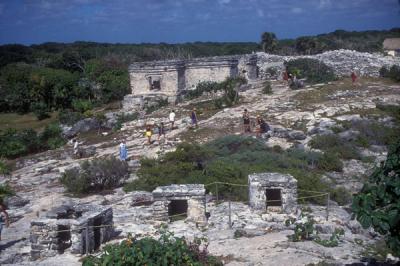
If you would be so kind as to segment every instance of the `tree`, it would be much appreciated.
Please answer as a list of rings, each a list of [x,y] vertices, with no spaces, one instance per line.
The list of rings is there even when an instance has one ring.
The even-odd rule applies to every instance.
[[[273,52],[276,48],[278,43],[277,40],[275,33],[269,32],[264,32],[261,37],[261,42],[262,50],[265,52]]]
[[[295,44],[296,50],[300,53],[307,54],[311,54],[317,47],[317,42],[315,38],[311,37],[301,37],[297,39]]]
[[[362,189],[354,198],[352,208],[357,219],[361,224],[365,228],[373,227],[375,231],[385,236],[386,242],[388,246],[396,256],[400,256],[400,140],[395,144],[389,151],[386,161],[382,163],[380,167],[376,169]]]

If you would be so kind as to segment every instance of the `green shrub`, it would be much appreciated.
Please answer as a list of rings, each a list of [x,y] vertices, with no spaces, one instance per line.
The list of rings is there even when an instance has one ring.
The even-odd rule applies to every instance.
[[[130,236],[125,240],[118,244],[107,245],[102,252],[100,256],[89,256],[84,259],[82,265],[87,266],[116,265],[124,266],[137,265],[187,265],[200,266],[204,265],[213,266],[223,265],[219,260],[208,253],[206,239],[195,238],[193,242],[188,242],[182,237],[175,237],[172,233],[168,232],[162,231],[159,239],[155,239],[148,237],[137,239]]]
[[[334,156],[344,159],[361,159],[361,156],[357,150],[356,146],[350,142],[346,142],[336,135],[330,134],[325,135],[318,135],[313,138],[309,143],[311,147],[315,149],[319,149],[330,154],[327,155],[330,159],[334,159]],[[337,159],[334,165],[337,165]]]
[[[7,183],[5,184],[0,184],[0,203],[3,203],[3,201],[5,197],[15,195],[15,193],[11,187]]]
[[[296,242],[308,240],[311,240],[315,230],[314,226],[315,222],[314,218],[310,215],[306,215],[302,214],[301,218],[298,222],[297,220],[293,218],[288,219],[285,221],[285,225],[288,226],[294,224],[295,226],[293,235],[289,235],[288,237],[290,241]]]
[[[343,164],[339,158],[338,157],[336,153],[332,153],[331,151],[326,151],[318,161],[317,164],[318,169],[320,169],[326,171],[332,171],[341,172],[343,169]]]
[[[81,164],[79,169],[75,168],[65,171],[60,180],[65,187],[67,191],[77,195],[92,192],[96,192],[109,189],[112,189],[119,186],[128,175],[128,166],[126,162],[117,159],[110,156],[103,158],[97,158],[90,161],[86,161]]]
[[[262,92],[264,94],[272,94],[272,90],[271,83],[270,81],[266,81],[263,85]]]
[[[93,109],[93,105],[91,101],[80,99],[74,99],[71,104],[74,111],[81,113],[84,113],[92,109]]]
[[[335,201],[341,206],[349,204],[352,200],[352,195],[348,190],[343,187],[337,187],[339,188],[332,189],[330,192],[330,198]]]
[[[327,187],[320,179],[320,171],[317,167],[322,154],[293,149],[286,151],[277,152],[267,147],[262,141],[250,137],[238,136],[226,136],[202,145],[183,143],[178,146],[176,151],[167,153],[157,159],[142,159],[138,174],[140,178],[124,186],[124,191],[141,190],[150,191],[160,185],[196,183],[210,184],[217,181],[247,185],[247,176],[252,173],[271,172],[287,173],[293,175],[298,181],[299,189],[318,191],[328,191]],[[217,189],[220,197],[229,197],[236,200],[247,200],[247,187],[235,187],[220,184]],[[324,197],[309,200],[316,203],[324,203]],[[208,186],[208,191],[216,194],[215,186]],[[310,196],[311,194],[302,191],[300,196]]]
[[[218,99],[217,98],[214,102],[216,109],[221,109],[226,107],[230,107],[237,103],[238,103],[239,99],[238,87],[243,84],[246,84],[247,80],[245,78],[241,77],[237,77],[233,78],[229,77],[222,82],[217,85],[218,90],[223,90],[223,96]]]
[[[381,77],[386,77],[391,79],[397,82],[400,82],[400,66],[396,65],[392,65],[389,70],[387,67],[388,66],[383,66],[380,70],[379,72]]]
[[[40,134],[39,139],[42,146],[47,149],[55,149],[60,147],[64,145],[66,142],[65,138],[62,137],[62,130],[59,125],[60,124],[54,123],[46,126],[43,132]]]
[[[3,156],[7,158],[15,158],[22,155],[39,151],[41,147],[39,141],[37,134],[34,130],[30,129],[18,131],[15,129],[8,129],[0,132],[0,156]]]
[[[195,86],[197,87],[193,90],[188,91],[185,96],[185,97],[189,99],[193,99],[201,96],[205,93],[216,92],[221,89],[220,83],[216,82],[208,81],[202,81]]]
[[[326,240],[321,239],[318,235],[313,241],[325,247],[337,247],[339,243],[341,237],[344,236],[344,229],[339,228],[335,228],[334,232],[331,235],[329,239],[324,239]]]
[[[371,145],[389,145],[395,141],[398,137],[399,128],[386,126],[380,123],[374,121],[366,120],[356,121],[352,122],[352,128],[360,132],[355,144],[363,147],[367,147]]]
[[[1,159],[0,160],[0,175],[9,175],[11,171],[11,170],[8,164],[7,164],[5,160]]]
[[[321,61],[315,59],[303,58],[287,61],[285,64],[288,72],[294,75],[299,79],[306,78],[307,82],[312,84],[332,81],[337,79],[332,69],[325,64]]]
[[[37,118],[38,120],[42,120],[50,117],[49,112],[49,110],[46,104],[42,102],[36,102],[31,105],[31,109]]]

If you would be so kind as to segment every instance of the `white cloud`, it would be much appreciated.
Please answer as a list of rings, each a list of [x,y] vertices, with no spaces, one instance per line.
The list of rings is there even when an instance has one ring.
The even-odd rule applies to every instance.
[[[257,9],[257,15],[260,17],[264,17],[264,13],[263,10],[259,9]]]
[[[295,14],[299,14],[303,12],[303,9],[299,7],[293,7],[292,9],[291,7],[291,12]]]
[[[318,8],[321,9],[327,9],[331,7],[332,5],[332,4],[331,0],[320,0],[319,3]]]

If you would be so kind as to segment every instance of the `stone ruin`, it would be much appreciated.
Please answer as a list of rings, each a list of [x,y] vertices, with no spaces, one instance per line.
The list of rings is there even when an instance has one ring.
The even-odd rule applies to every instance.
[[[203,184],[174,184],[167,186],[159,186],[152,192],[154,201],[153,206],[154,215],[158,220],[171,221],[175,220],[178,218],[183,218],[187,221],[202,225],[206,223],[206,218],[205,209],[206,199],[205,188]]]
[[[161,101],[167,101],[170,103],[174,103],[184,96],[185,92],[195,89],[200,82],[205,81],[221,82],[228,77],[234,77],[241,76],[249,80],[254,80],[258,78],[258,71],[256,54],[244,56],[223,56],[200,58],[184,60],[168,60],[160,61],[138,62],[131,64],[129,68],[131,94],[124,97],[123,106],[124,111],[141,110],[147,107],[155,105]]]
[[[95,205],[81,204],[76,206],[64,205],[54,208],[46,213],[45,217],[32,221],[31,226],[30,240],[31,244],[31,259],[34,260],[42,258],[54,256],[63,253],[66,249],[70,249],[70,252],[74,254],[84,254],[87,252],[92,252],[98,249],[102,243],[109,241],[113,236],[114,232],[113,227],[113,212],[111,207],[106,207]],[[88,232],[85,231],[88,227]]]
[[[255,210],[264,212],[267,211],[275,211],[287,213],[292,213],[297,211],[297,180],[290,175],[278,173],[260,173],[258,174],[253,174],[248,176],[249,188],[249,195],[250,207]]]

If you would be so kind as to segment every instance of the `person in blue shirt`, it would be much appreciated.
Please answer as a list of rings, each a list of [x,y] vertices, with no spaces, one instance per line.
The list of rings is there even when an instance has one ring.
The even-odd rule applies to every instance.
[[[120,145],[119,148],[119,156],[121,161],[126,161],[127,157],[127,148],[125,142],[125,140],[123,140]]]

